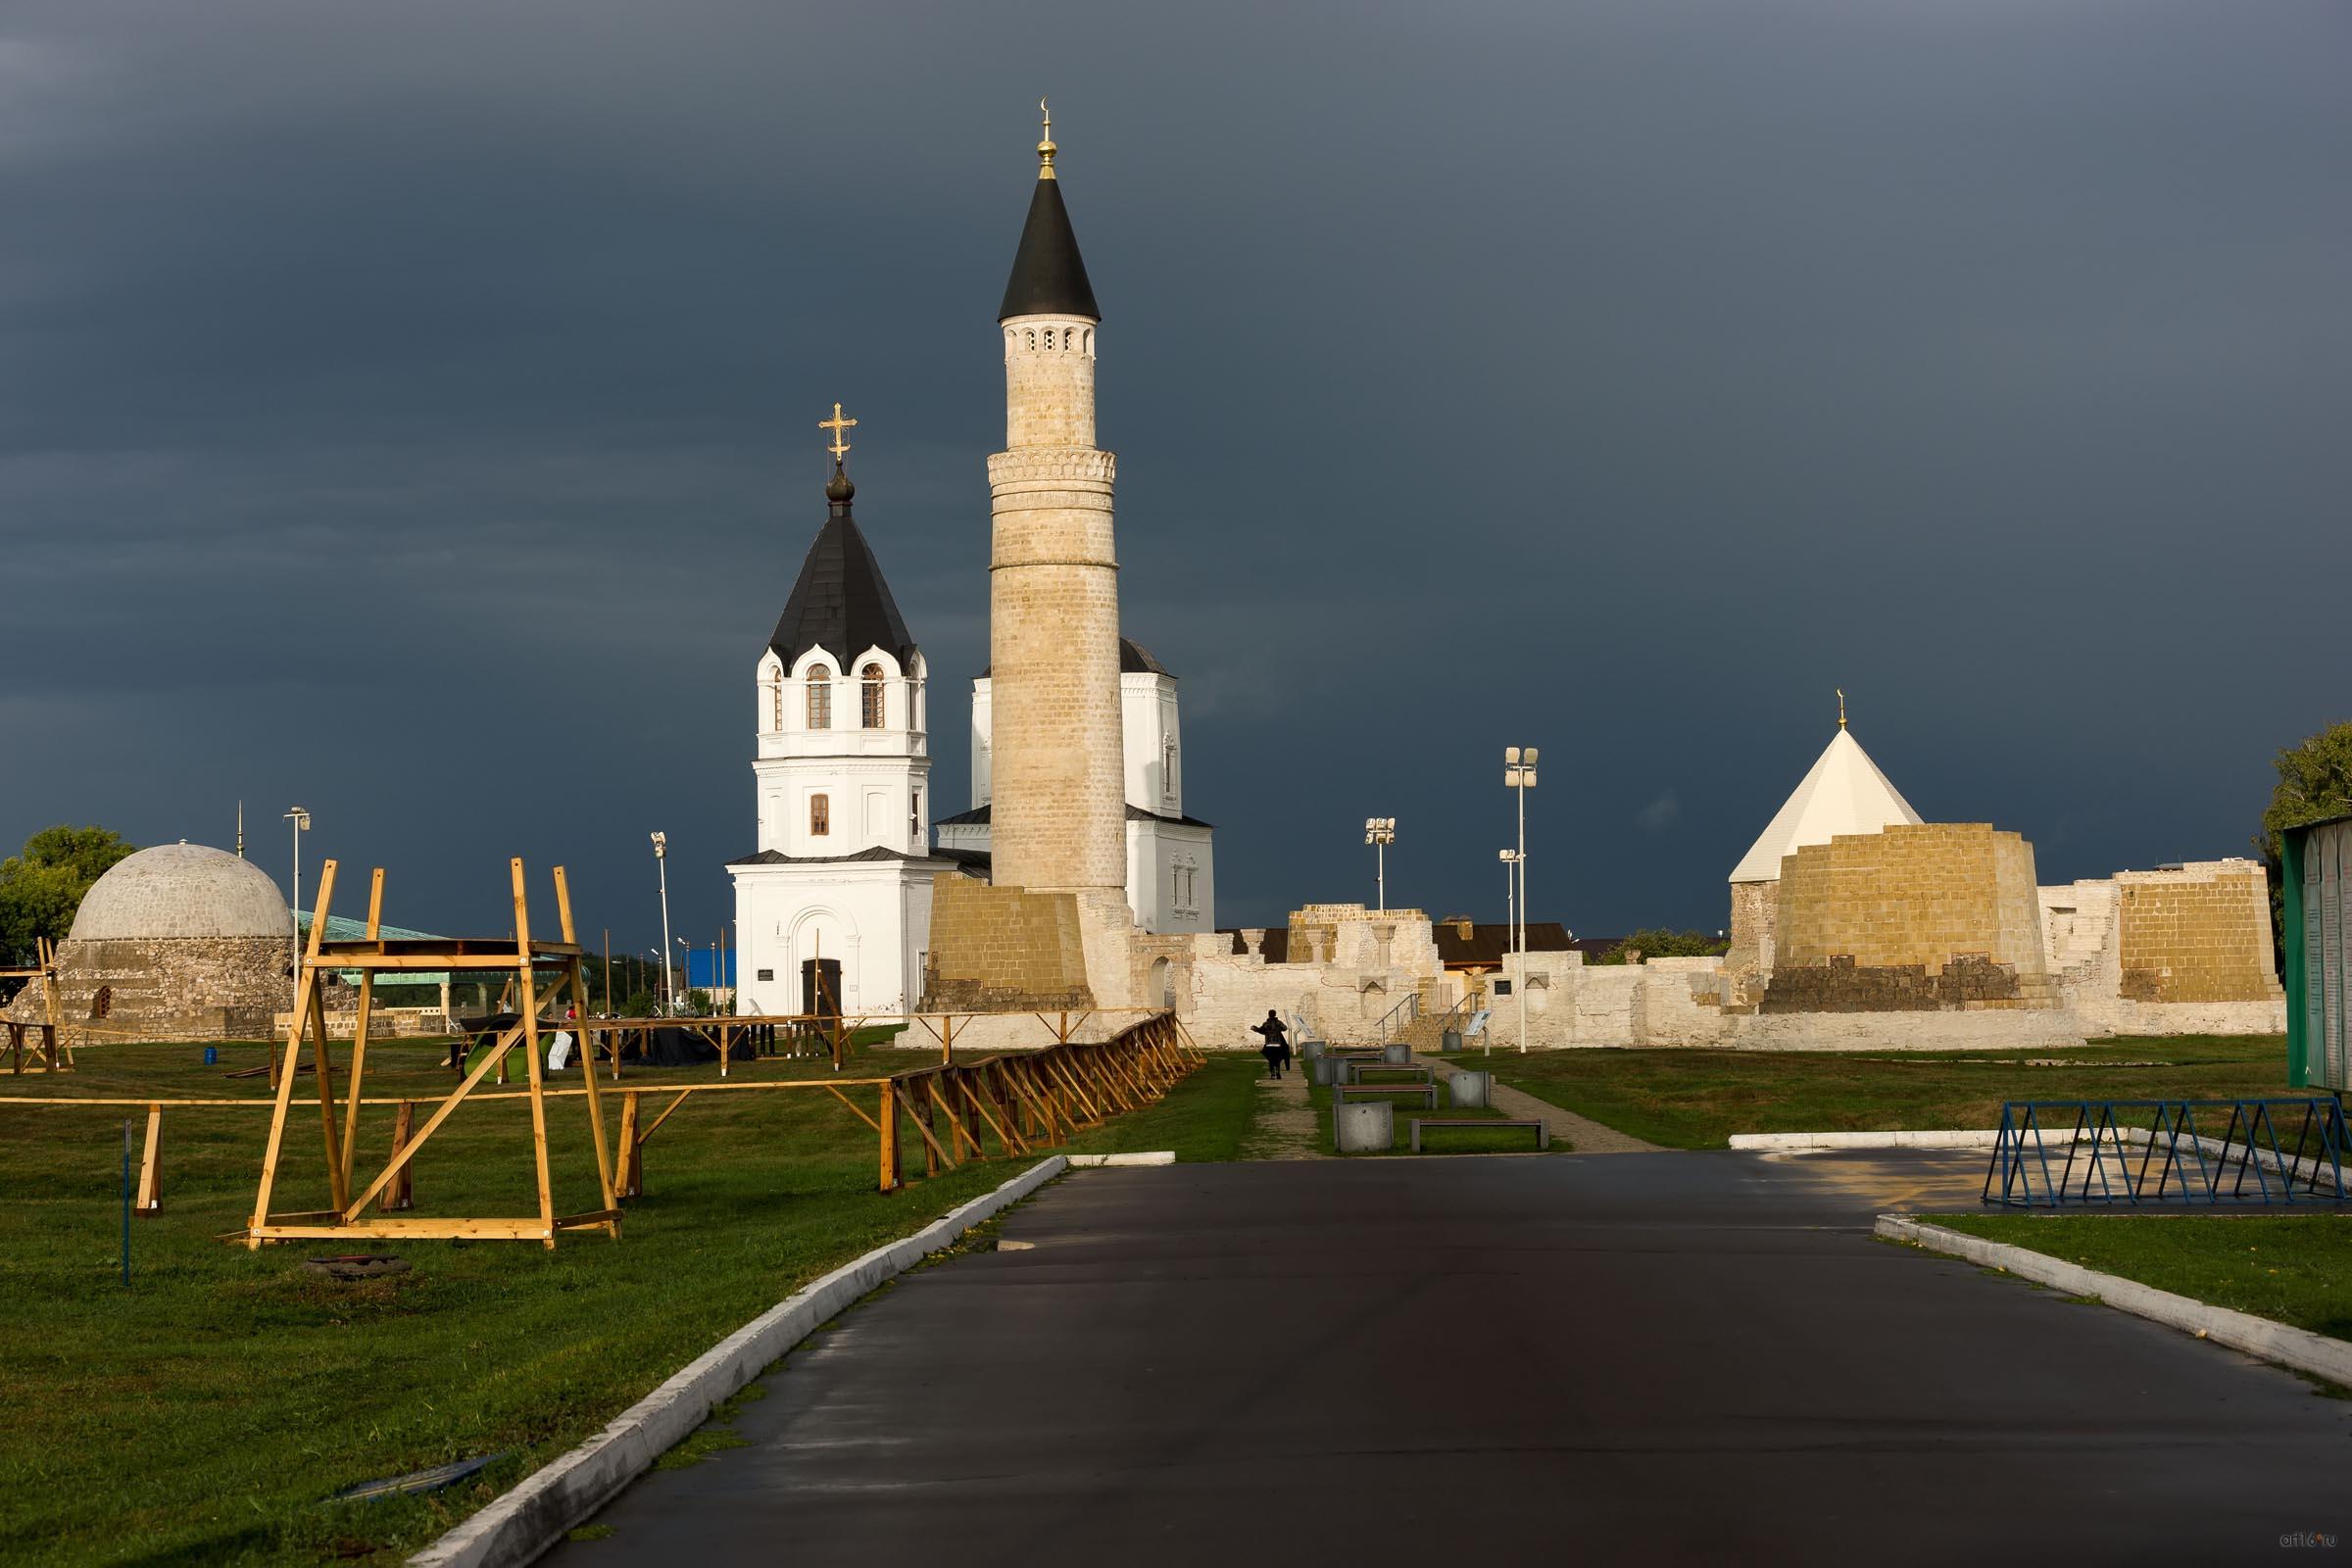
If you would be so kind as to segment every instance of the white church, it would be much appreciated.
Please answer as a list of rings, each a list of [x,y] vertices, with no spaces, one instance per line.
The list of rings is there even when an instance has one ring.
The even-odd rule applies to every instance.
[[[926,670],[870,548],[851,516],[855,488],[845,471],[837,407],[834,473],[825,486],[829,510],[757,670],[757,854],[729,862],[735,890],[739,1013],[886,1013],[910,1011],[920,997],[934,876],[956,865],[929,853]]]
[[[843,465],[845,420],[836,407],[827,514],[756,671],[757,853],[728,863],[736,893],[737,1011],[749,1014],[902,1013],[915,1010],[922,993],[935,875],[956,871],[986,877],[989,858],[991,681],[985,671],[972,687],[972,809],[938,822],[939,851],[930,850],[927,668],[853,514],[855,488]],[[1214,929],[1211,827],[1183,813],[1177,680],[1137,644],[1120,639],[1130,907],[1143,930],[1195,933]]]
[[[1152,934],[1213,931],[1212,827],[1183,812],[1181,730],[1176,677],[1134,640],[1119,638],[1119,674],[1124,768],[1128,906],[1139,927]],[[992,681],[987,671],[973,682],[971,732],[971,808],[937,821],[938,845],[966,864],[985,866],[991,832]]]

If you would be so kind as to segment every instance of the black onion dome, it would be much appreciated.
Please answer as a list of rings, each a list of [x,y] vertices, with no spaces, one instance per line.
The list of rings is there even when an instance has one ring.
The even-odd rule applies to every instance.
[[[893,598],[874,554],[852,517],[853,484],[839,465],[826,487],[829,514],[811,546],[769,644],[787,667],[812,647],[821,646],[843,661],[853,661],[871,646],[892,652],[903,672],[909,672],[917,650]]]

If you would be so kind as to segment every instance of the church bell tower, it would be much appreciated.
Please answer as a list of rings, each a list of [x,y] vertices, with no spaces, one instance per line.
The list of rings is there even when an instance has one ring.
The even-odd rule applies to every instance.
[[[1117,572],[1113,536],[1114,456],[1096,446],[1096,355],[1101,317],[1061,193],[1049,114],[1039,148],[1040,169],[1000,315],[1006,381],[1006,450],[989,458],[992,504],[991,649],[993,679],[993,880],[1036,891],[1072,892],[1106,915],[1127,904]]]

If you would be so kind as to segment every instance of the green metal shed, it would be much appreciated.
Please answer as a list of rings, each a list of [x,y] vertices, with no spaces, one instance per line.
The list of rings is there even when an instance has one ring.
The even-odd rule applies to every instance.
[[[2282,832],[2282,915],[2290,1085],[2342,1092],[2352,1087],[2352,815],[2291,827]]]

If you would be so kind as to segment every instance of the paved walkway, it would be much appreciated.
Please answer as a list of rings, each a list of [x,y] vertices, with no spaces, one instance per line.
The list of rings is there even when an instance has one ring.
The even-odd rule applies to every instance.
[[[1004,1237],[1027,1244],[913,1272],[768,1374],[734,1425],[745,1446],[645,1479],[603,1512],[611,1535],[559,1547],[558,1565],[894,1562],[944,1558],[976,1565],[1523,1562],[2276,1562],[2286,1532],[2352,1534],[2352,1405],[2211,1344],[1869,1237],[1871,1213],[1886,1192],[1973,1195],[1980,1159],[1939,1154],[1778,1158],[1701,1152],[1629,1155],[1270,1162],[1083,1171],[1005,1217]]]
[[[1309,1095],[1309,1077],[1301,1057],[1280,1078],[1258,1077],[1256,1115],[1248,1152],[1250,1158],[1289,1160],[1328,1157],[1318,1146],[1317,1125]]]
[[[1494,1107],[1515,1117],[1544,1120],[1555,1143],[1563,1142],[1581,1153],[1658,1152],[1660,1148],[1496,1081],[1490,1088]],[[1440,1081],[1457,1070],[1483,1070],[1475,1054],[1452,1056],[1415,1054],[1414,1061],[1431,1068]]]

